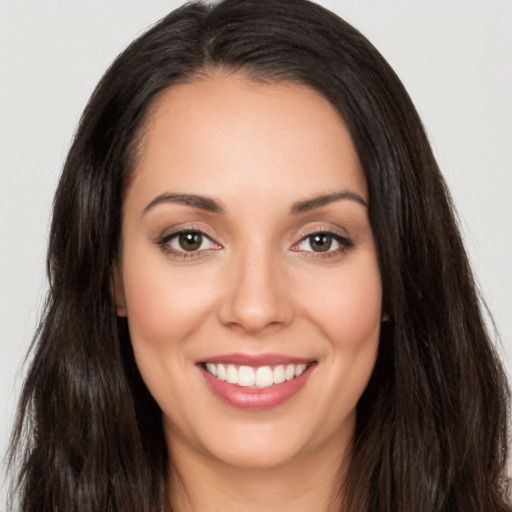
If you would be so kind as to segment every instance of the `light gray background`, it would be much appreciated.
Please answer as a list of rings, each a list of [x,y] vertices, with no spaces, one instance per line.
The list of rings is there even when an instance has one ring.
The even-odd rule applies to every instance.
[[[182,2],[174,0],[90,0],[86,2],[63,0],[0,0],[0,454],[4,453],[12,422],[15,403],[23,375],[22,362],[32,336],[46,290],[44,261],[51,203],[60,170],[81,112],[93,88],[111,61],[134,37]],[[450,186],[460,217],[468,249],[482,290],[502,337],[502,354],[508,369],[512,374],[512,322],[509,310],[512,304],[512,167],[512,0],[326,0],[319,2],[342,16],[364,33],[384,55],[395,69],[409,91],[423,119],[442,169]]]

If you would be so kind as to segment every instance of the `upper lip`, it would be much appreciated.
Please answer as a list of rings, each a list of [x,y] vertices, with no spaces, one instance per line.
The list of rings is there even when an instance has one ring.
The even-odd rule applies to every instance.
[[[219,364],[223,363],[241,366],[259,367],[264,366],[273,366],[289,364],[307,364],[313,362],[314,359],[302,358],[283,354],[271,353],[255,354],[231,353],[229,354],[215,355],[198,361],[198,363],[206,363]]]

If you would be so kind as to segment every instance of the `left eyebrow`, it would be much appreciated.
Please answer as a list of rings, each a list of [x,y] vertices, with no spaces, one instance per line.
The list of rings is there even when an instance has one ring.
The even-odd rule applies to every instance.
[[[340,200],[351,200],[367,208],[368,208],[368,204],[361,196],[354,192],[350,191],[341,191],[336,193],[318,196],[307,200],[297,202],[292,205],[291,214],[298,214],[310,211]]]

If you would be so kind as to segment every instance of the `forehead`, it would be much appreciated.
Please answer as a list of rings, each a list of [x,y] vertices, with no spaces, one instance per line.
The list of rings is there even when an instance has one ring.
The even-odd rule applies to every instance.
[[[152,107],[143,130],[130,190],[145,195],[155,195],[168,189],[174,192],[199,193],[212,196],[236,194],[237,190],[248,187],[255,192],[279,189],[284,202],[287,196],[334,192],[341,188],[353,188],[367,200],[366,182],[349,132],[338,113],[324,97],[308,87],[288,82],[272,83],[257,82],[242,75],[217,72],[205,78],[172,86],[161,95]]]

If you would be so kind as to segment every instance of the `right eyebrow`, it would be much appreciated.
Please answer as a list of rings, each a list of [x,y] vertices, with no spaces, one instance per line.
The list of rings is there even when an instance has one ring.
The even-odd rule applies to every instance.
[[[223,213],[224,210],[220,204],[215,200],[211,198],[199,195],[171,193],[166,192],[157,196],[144,208],[143,215],[156,206],[160,204],[169,203],[174,203],[189,206],[214,213]]]

